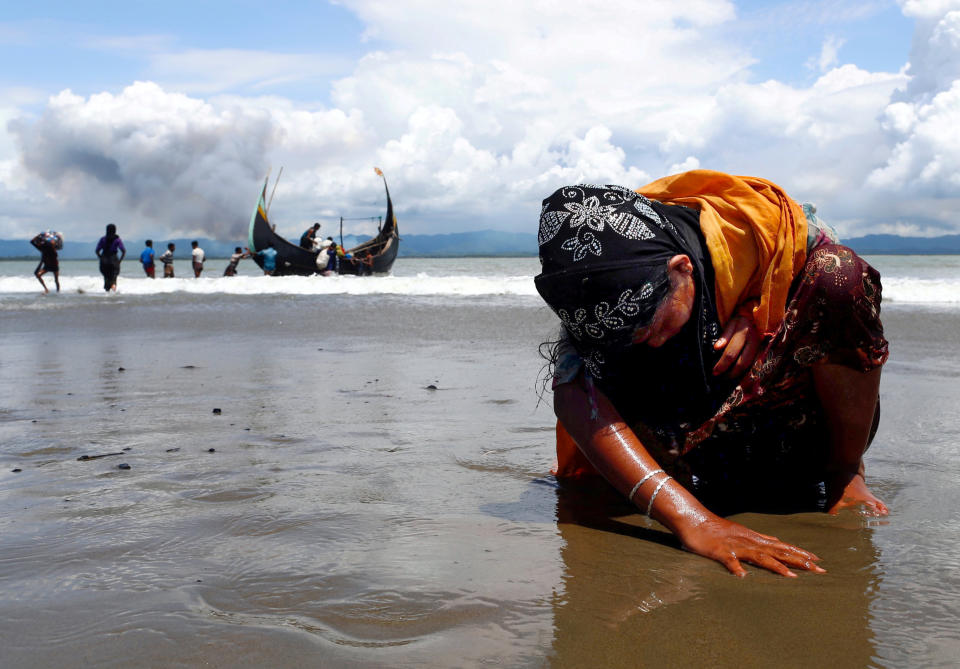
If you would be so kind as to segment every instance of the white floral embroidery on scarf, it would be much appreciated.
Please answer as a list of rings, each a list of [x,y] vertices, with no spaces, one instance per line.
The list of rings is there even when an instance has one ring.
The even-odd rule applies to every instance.
[[[585,334],[596,340],[606,339],[607,335],[624,329],[630,324],[624,318],[633,318],[640,312],[640,305],[653,294],[653,287],[651,283],[647,283],[638,290],[626,289],[620,295],[616,304],[612,306],[604,300],[593,307],[594,322],[587,322],[588,312],[585,308],[577,308],[571,316],[567,310],[561,309],[557,312],[559,317],[570,334],[578,340],[583,340]]]
[[[541,246],[549,242],[559,234],[566,220],[569,220],[569,227],[574,233],[560,245],[562,249],[572,252],[574,262],[580,261],[589,254],[599,257],[604,253],[601,240],[595,233],[602,233],[607,225],[626,239],[645,240],[655,237],[644,219],[652,221],[662,228],[673,227],[669,222],[665,222],[653,208],[647,198],[621,186],[598,186],[581,184],[564,190],[564,196],[576,200],[564,204],[565,211],[548,210],[545,204],[541,212],[538,242]],[[641,216],[635,216],[627,212],[616,212],[616,206],[631,201],[634,208]],[[601,198],[595,195],[585,197],[585,189],[603,189],[602,198],[610,204],[601,204]]]
[[[547,211],[547,205],[544,205],[541,213],[538,240],[538,244],[541,246],[552,240],[557,234],[561,228],[564,222],[570,215],[569,212]]]
[[[598,232],[603,232],[606,221],[614,211],[613,206],[601,206],[598,196],[591,196],[580,202],[569,202],[564,204],[565,209],[573,214],[570,219],[570,228],[577,229],[584,225]]]
[[[565,250],[569,250],[574,252],[574,261],[580,261],[585,257],[588,251],[599,257],[602,255],[602,247],[601,243],[592,232],[588,232],[583,235],[582,241],[579,235],[571,237],[563,242],[561,248]]]
[[[602,370],[605,360],[601,352],[593,350],[589,352],[584,356],[583,361],[588,373],[597,378],[602,378]]]
[[[610,217],[609,222],[611,227],[627,239],[638,240],[645,240],[655,237],[655,235],[640,218],[631,215],[626,213],[619,213]]]

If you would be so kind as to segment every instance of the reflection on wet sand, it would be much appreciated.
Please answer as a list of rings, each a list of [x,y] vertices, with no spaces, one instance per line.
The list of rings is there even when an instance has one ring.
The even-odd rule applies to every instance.
[[[638,514],[610,490],[591,486],[557,490],[557,520],[564,545],[561,551],[564,568],[563,585],[554,598],[555,639],[550,660],[555,667],[593,666],[614,667],[663,666],[870,666],[875,653],[869,613],[878,580],[875,570],[877,555],[869,530],[853,515],[838,518],[812,513],[785,516],[742,514],[734,518],[752,528],[811,549],[823,558],[827,575],[801,573],[798,579],[787,579],[752,568],[747,579],[736,579],[718,564],[686,552],[664,528]]]

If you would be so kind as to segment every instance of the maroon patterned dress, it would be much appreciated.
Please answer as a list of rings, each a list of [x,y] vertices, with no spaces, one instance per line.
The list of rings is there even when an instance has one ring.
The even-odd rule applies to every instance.
[[[828,440],[823,412],[814,388],[811,366],[825,361],[866,372],[884,364],[889,353],[880,318],[881,286],[879,273],[847,247],[833,243],[821,243],[811,250],[803,269],[793,282],[784,319],[776,332],[764,341],[753,365],[714,414],[697,427],[666,442],[663,436],[637,424],[632,426],[656,460],[710,508],[721,513],[742,509],[791,510],[822,507],[826,501],[824,482]],[[558,430],[558,478],[567,472],[575,478],[596,472],[562,431]],[[555,382],[568,382],[576,376],[582,363],[574,352],[557,360]]]
[[[825,500],[823,485],[828,442],[821,404],[814,390],[811,366],[821,362],[838,364],[866,372],[883,365],[889,353],[880,318],[881,286],[879,273],[847,247],[836,244],[823,244],[810,252],[803,270],[794,281],[783,322],[771,339],[764,342],[758,358],[715,415],[688,434],[673,467],[703,502],[713,501],[715,506],[735,508],[747,502],[742,496],[749,491],[751,503],[765,498],[774,506],[789,500],[791,505],[822,505]]]

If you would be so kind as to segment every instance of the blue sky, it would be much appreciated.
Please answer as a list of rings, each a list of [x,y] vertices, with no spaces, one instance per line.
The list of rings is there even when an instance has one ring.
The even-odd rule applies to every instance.
[[[344,0],[340,2],[40,2],[4,7],[0,19],[0,164],[0,191],[8,205],[0,214],[0,238],[24,237],[49,226],[78,239],[93,238],[109,219],[136,236],[201,235],[239,239],[264,173],[285,166],[272,217],[293,233],[309,221],[380,213],[383,196],[371,167],[385,168],[405,232],[433,233],[492,228],[519,231],[535,230],[540,198],[573,180],[614,182],[635,187],[670,172],[698,167],[765,176],[779,182],[796,198],[817,201],[821,213],[847,235],[885,232],[932,235],[959,231],[952,215],[960,198],[960,140],[948,131],[960,123],[960,51],[960,0],[803,0],[779,2],[712,0],[619,0],[539,3],[498,0],[475,2]]]

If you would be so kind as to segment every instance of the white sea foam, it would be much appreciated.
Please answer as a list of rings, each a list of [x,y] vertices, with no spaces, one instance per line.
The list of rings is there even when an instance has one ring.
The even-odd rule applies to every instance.
[[[532,276],[433,276],[426,273],[420,273],[414,276],[355,277],[347,276],[322,277],[318,276],[309,277],[287,276],[283,277],[243,276],[193,279],[189,278],[157,279],[121,277],[118,286],[121,295],[151,295],[183,293],[201,295],[378,295],[433,296],[537,296]],[[82,293],[92,295],[104,295],[102,278],[98,276],[61,276],[61,290],[66,293]],[[0,295],[36,294],[41,288],[34,277],[9,277],[0,277]],[[52,289],[52,279],[47,279],[48,284]]]
[[[883,277],[883,302],[925,304],[956,305],[960,306],[960,279],[956,278],[932,279],[923,279],[904,277]]]
[[[378,295],[460,297],[497,296],[538,297],[532,275],[443,275],[421,272],[409,276],[356,277],[346,276],[324,277],[277,277],[253,276],[159,279],[153,280],[142,277],[120,277],[119,294],[129,296],[176,294],[214,295]],[[918,278],[886,275],[883,279],[883,299],[888,303],[960,306],[960,277]],[[98,275],[61,276],[62,291],[67,294],[103,297],[102,278]],[[0,296],[12,297],[34,295],[41,289],[33,276],[0,276]],[[52,279],[47,279],[48,285],[52,286]]]

